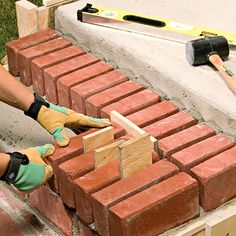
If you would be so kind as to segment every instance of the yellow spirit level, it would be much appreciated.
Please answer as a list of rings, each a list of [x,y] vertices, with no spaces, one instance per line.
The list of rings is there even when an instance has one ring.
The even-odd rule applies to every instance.
[[[184,43],[195,38],[202,37],[208,37],[221,35],[225,37],[228,41],[230,45],[235,45],[230,48],[235,50],[236,42],[236,34],[231,33],[213,29],[181,23],[169,20],[159,18],[155,18],[126,11],[110,8],[102,6],[94,5],[88,3],[84,8],[78,10],[77,15],[77,19],[80,21],[103,26],[117,29],[146,35],[154,37],[161,38],[173,41]]]

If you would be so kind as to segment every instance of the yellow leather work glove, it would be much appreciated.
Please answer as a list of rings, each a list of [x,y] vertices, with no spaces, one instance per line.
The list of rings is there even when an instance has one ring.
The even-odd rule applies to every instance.
[[[72,129],[77,129],[81,127],[95,127],[100,128],[105,127],[111,125],[110,119],[100,119],[87,116],[84,115],[71,110],[64,107],[57,106],[53,104],[47,102],[42,98],[36,95],[34,102],[29,109],[25,114],[33,118],[39,122],[47,131],[52,134],[55,140],[59,146],[66,146],[69,142],[69,138],[65,132],[64,127]]]
[[[6,170],[3,176],[1,176],[1,179],[6,181],[7,183],[12,184],[20,191],[28,192],[32,191],[49,180],[53,174],[53,170],[51,166],[46,164],[43,159],[48,156],[53,154],[55,150],[54,146],[50,144],[45,145],[27,149],[18,151],[19,152],[8,153],[10,156],[10,160],[7,166],[6,165]]]

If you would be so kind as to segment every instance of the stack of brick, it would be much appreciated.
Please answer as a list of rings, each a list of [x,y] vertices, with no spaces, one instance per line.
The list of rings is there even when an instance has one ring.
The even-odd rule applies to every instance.
[[[52,30],[46,30],[8,43],[7,48],[10,72],[14,75],[20,75],[22,83],[33,86],[35,92],[46,96],[48,101],[58,104],[95,117],[109,117],[110,111],[116,110],[158,140],[158,153],[153,154],[153,164],[145,169],[141,170],[126,178],[121,179],[118,161],[113,161],[97,169],[94,166],[94,152],[83,153],[82,137],[97,130],[95,128],[72,138],[70,144],[64,148],[56,147],[56,153],[48,158],[48,162],[53,166],[55,174],[49,183],[30,194],[28,201],[66,235],[72,235],[75,225],[79,225],[81,235],[99,235],[103,236],[114,235],[158,235],[172,228],[182,224],[199,215],[199,202],[204,211],[210,211],[236,196],[236,149],[232,140],[223,134],[218,134],[205,123],[199,123],[190,115],[180,110],[171,101],[162,101],[160,96],[154,92],[131,80],[117,70],[75,46]],[[116,139],[125,133],[121,128],[116,126]],[[95,230],[88,228],[91,223],[95,223]]]

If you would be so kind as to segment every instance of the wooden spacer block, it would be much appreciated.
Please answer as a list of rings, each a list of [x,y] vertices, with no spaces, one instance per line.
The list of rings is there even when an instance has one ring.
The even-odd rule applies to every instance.
[[[94,150],[110,143],[113,141],[114,141],[114,131],[113,127],[107,127],[90,134],[83,137],[83,143],[84,153],[86,153]]]
[[[114,110],[110,112],[110,115],[111,121],[116,123],[120,125],[127,133],[128,134],[134,137],[138,137],[141,135],[143,135],[147,133],[142,129],[129,120],[125,117],[116,111]],[[151,136],[150,135],[150,139],[152,143],[152,148],[157,151],[157,139]]]
[[[124,178],[140,170],[149,166],[152,164],[152,150],[151,146],[150,135],[148,134],[144,134],[139,137],[134,138],[123,143],[123,144],[119,145],[120,153],[120,165],[121,177]]]
[[[95,150],[95,169],[99,168],[99,167],[103,166],[108,163],[119,158],[119,145],[125,142],[125,140],[120,140],[118,141]]]
[[[49,9],[47,7],[43,6],[39,7],[38,7],[37,11],[38,15],[38,27],[39,31],[45,30],[48,29],[49,23]]]

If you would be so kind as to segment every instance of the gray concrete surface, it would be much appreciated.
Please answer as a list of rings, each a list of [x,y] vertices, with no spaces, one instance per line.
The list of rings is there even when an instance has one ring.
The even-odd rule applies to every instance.
[[[84,23],[78,22],[76,18],[76,12],[89,2],[86,0],[81,0],[77,2],[59,7],[56,13],[56,29],[62,32],[80,46],[85,49],[91,52],[108,63],[117,66],[125,73],[133,79],[138,80],[157,92],[161,91],[161,95],[175,102],[198,118],[201,117],[206,121],[213,123],[226,133],[236,136],[236,96],[230,91],[225,83],[216,70],[212,67],[207,65],[199,67],[193,67],[188,64],[185,58],[185,45],[180,43],[172,42],[165,40],[137,34]],[[207,27],[236,33],[235,16],[234,10],[236,6],[236,2],[232,0],[223,1],[211,0],[206,1],[202,0],[197,1],[191,0],[148,0],[144,1],[140,0],[122,0],[118,1],[112,0],[107,1],[101,0],[90,0],[89,3],[99,4],[101,5],[139,13],[194,25],[201,25]],[[236,56],[231,54],[226,64],[236,73]]]

